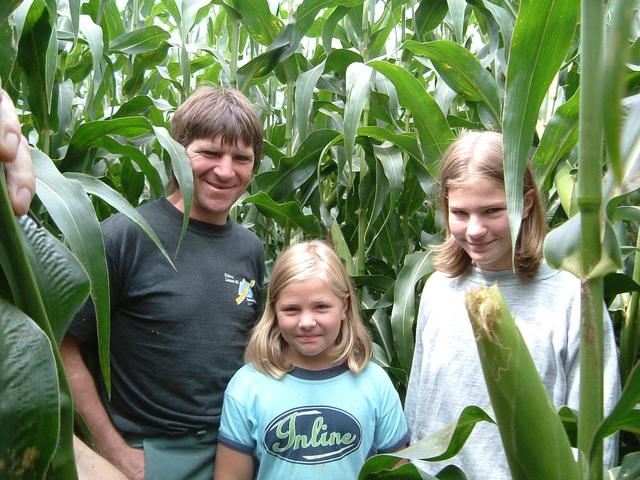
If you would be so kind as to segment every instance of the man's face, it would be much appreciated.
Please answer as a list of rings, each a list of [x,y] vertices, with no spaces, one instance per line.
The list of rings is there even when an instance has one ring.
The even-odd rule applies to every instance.
[[[196,139],[187,146],[186,150],[191,162],[194,176],[194,199],[191,211],[190,218],[214,224],[225,224],[231,207],[246,189],[251,179],[255,160],[252,145],[222,145],[220,138],[211,139]]]

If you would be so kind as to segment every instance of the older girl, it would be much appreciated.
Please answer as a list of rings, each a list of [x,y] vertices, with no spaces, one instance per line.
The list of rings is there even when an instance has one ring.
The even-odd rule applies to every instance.
[[[247,364],[236,373],[226,390],[219,434],[215,478],[221,480],[251,480],[257,467],[257,479],[355,479],[366,458],[375,453],[394,451],[408,442],[408,431],[398,396],[385,372],[371,361],[372,344],[359,316],[354,290],[343,264],[333,250],[322,242],[314,241],[292,246],[280,256],[272,272],[264,315],[253,331],[245,353]]]
[[[427,281],[421,298],[416,335],[416,345],[405,407],[413,443],[455,421],[466,406],[475,405],[485,408],[490,404],[470,323],[464,305],[464,293],[485,285],[498,284],[520,329],[551,399],[556,406],[566,405],[578,409],[579,373],[580,281],[569,273],[554,270],[543,262],[542,247],[545,231],[542,202],[531,171],[527,168],[524,180],[524,210],[513,264],[504,184],[502,135],[490,132],[471,132],[462,136],[449,148],[442,160],[440,186],[446,231],[445,241],[436,247],[433,262],[436,271]],[[509,479],[510,475],[497,427],[486,422],[477,425],[460,453],[449,462],[460,466],[469,479]],[[607,317],[605,324],[605,409],[610,410],[619,390],[616,353],[611,324]],[[441,469],[444,464],[424,463],[422,467],[433,473]],[[615,455],[615,447],[610,443],[606,451],[609,464]]]

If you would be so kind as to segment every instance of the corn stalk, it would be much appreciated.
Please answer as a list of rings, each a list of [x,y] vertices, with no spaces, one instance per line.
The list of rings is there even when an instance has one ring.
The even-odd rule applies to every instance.
[[[604,3],[600,0],[583,0],[581,6],[581,88],[579,132],[578,202],[581,228],[583,281],[581,292],[581,310],[582,314],[580,344],[580,403],[578,429],[578,445],[584,473],[586,479],[598,480],[602,478],[602,449],[588,462],[586,458],[594,434],[603,417],[603,381],[604,359],[603,322],[603,276],[590,276],[601,257],[602,191],[601,169],[604,144],[602,112],[603,82],[602,72],[603,54]]]

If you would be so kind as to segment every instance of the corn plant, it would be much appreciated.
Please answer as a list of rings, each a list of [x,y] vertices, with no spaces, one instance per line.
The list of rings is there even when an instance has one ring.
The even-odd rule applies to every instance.
[[[174,109],[199,83],[221,84],[243,90],[256,104],[264,121],[266,136],[265,156],[249,190],[232,212],[232,217],[254,230],[264,241],[268,262],[290,243],[304,237],[331,237],[361,292],[361,305],[376,342],[376,360],[385,366],[403,393],[413,353],[416,293],[431,270],[429,245],[441,239],[443,225],[434,205],[434,180],[442,154],[461,128],[503,130],[506,139],[507,189],[512,225],[517,226],[523,163],[534,146],[532,162],[547,199],[549,225],[568,228],[588,216],[589,239],[604,237],[590,225],[610,223],[605,239],[618,239],[603,257],[618,259],[614,269],[594,269],[595,257],[573,272],[593,283],[598,293],[603,282],[613,316],[620,324],[622,378],[627,379],[637,359],[640,264],[636,257],[638,221],[636,163],[640,144],[639,117],[640,52],[637,1],[604,2],[497,0],[12,0],[0,5],[0,79],[20,111],[24,133],[32,144],[38,184],[32,215],[67,246],[86,271],[98,317],[100,355],[104,381],[109,384],[109,324],[108,283],[98,222],[116,211],[124,212],[154,239],[154,234],[131,208],[165,194],[168,172],[173,171],[187,199],[191,196],[191,176],[184,150],[169,137],[169,120]],[[413,451],[412,458],[453,456],[474,423],[491,417],[471,407],[448,436],[440,438],[441,449],[424,446]],[[584,405],[580,411],[581,464],[598,471],[597,456],[584,453],[602,419],[597,406]],[[559,249],[550,237],[547,259],[556,266],[578,265],[576,244]],[[387,459],[374,459],[380,478],[419,475],[411,464],[387,474]],[[599,79],[589,69],[600,69],[602,77],[594,91],[587,81]],[[606,158],[602,146],[581,143],[606,137]],[[589,3],[594,3],[601,14],[595,21]],[[591,109],[607,119],[593,122]],[[587,249],[598,257],[601,247],[595,244]],[[603,208],[592,196],[602,190]],[[572,237],[559,233],[556,238],[587,238],[587,233]]]

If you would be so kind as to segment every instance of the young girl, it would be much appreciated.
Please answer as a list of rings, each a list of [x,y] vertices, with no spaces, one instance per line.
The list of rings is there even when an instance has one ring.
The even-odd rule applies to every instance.
[[[569,273],[554,270],[542,261],[542,247],[545,231],[542,203],[531,171],[527,168],[524,180],[524,201],[523,218],[517,243],[514,269],[504,187],[502,135],[489,132],[471,132],[454,141],[442,160],[440,186],[446,231],[445,242],[436,247],[433,262],[436,272],[428,279],[421,298],[416,335],[416,344],[405,407],[413,443],[457,420],[464,407],[473,404],[487,409],[490,405],[471,326],[464,305],[464,293],[483,285],[498,284],[519,327],[550,397],[557,407],[565,405],[578,410],[579,371],[580,281]],[[419,466],[434,474],[449,463],[457,464],[470,479],[511,479],[497,426],[479,422],[458,456],[445,463],[422,462]],[[605,323],[605,410],[610,410],[619,392],[619,384],[616,353],[611,324],[607,315]],[[604,448],[609,465],[615,457],[616,449],[613,442]]]
[[[214,478],[221,480],[251,480],[257,467],[257,479],[355,479],[364,461],[375,453],[394,451],[407,444],[409,435],[398,395],[383,369],[371,362],[372,344],[359,316],[354,290],[344,266],[334,251],[323,242],[314,241],[289,247],[279,258],[272,272],[264,315],[252,332],[245,354],[246,365],[235,374],[225,391]]]

